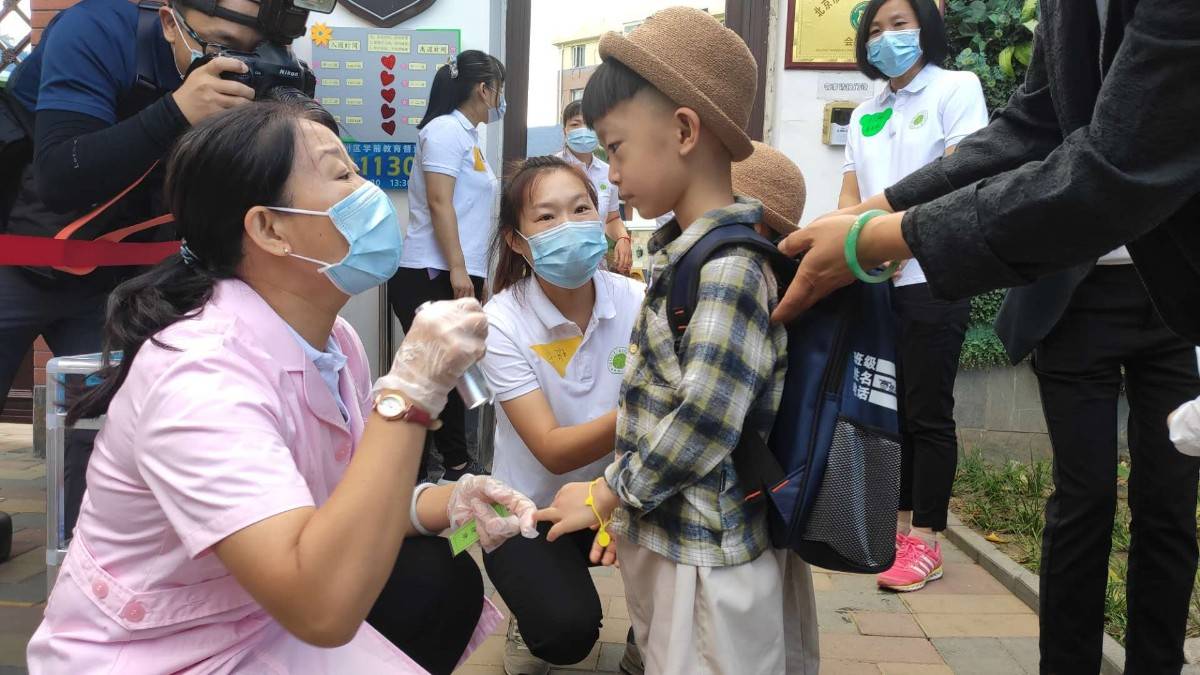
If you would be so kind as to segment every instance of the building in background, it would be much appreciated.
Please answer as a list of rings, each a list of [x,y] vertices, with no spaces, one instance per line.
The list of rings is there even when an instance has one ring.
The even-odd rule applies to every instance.
[[[601,61],[598,49],[599,40],[603,34],[610,31],[621,31],[627,34],[641,24],[650,13],[646,13],[625,21],[617,22],[598,20],[586,23],[567,35],[557,38],[554,43],[559,52],[559,85],[558,110],[564,108],[570,101],[581,99],[588,80]],[[725,20],[724,2],[715,2],[709,7],[700,8],[711,14],[724,24]]]

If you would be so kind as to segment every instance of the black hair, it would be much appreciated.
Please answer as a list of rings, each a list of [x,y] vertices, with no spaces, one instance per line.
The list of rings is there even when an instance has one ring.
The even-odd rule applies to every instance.
[[[575,117],[582,115],[582,101],[577,99],[578,100],[573,100],[566,105],[562,113],[562,123],[565,128],[569,121]]]
[[[210,117],[184,134],[170,153],[166,166],[165,193],[178,233],[187,246],[187,254],[173,255],[143,274],[122,283],[109,295],[100,381],[69,410],[68,425],[79,419],[101,416],[125,380],[140,348],[148,341],[162,348],[173,349],[155,336],[176,322],[192,317],[211,299],[216,281],[235,277],[243,256],[244,216],[254,206],[291,204],[285,187],[293,168],[298,121],[314,121],[337,133],[337,126],[329,112],[307,96],[287,102],[264,100],[246,104]],[[119,351],[119,364],[112,357]]]
[[[944,62],[949,53],[943,18],[935,0],[908,0],[920,25],[920,45],[924,62],[940,65]],[[869,78],[875,80],[891,79],[870,63],[867,54],[867,44],[870,38],[871,25],[881,8],[888,0],[871,0],[864,12],[857,30],[856,43],[856,58],[858,69]]]
[[[597,121],[603,119],[613,108],[632,98],[644,89],[657,90],[652,84],[624,64],[614,59],[607,59],[600,64],[589,79],[584,91],[581,103],[585,124],[593,129]]]
[[[444,64],[437,70],[432,83],[429,99],[425,114],[417,128],[422,129],[435,118],[452,112],[468,99],[475,85],[485,83],[493,87],[501,86],[505,79],[505,68],[497,58],[478,50],[467,50],[459,54],[454,65]]]
[[[497,265],[492,278],[493,296],[514,285],[533,272],[525,258],[515,252],[508,244],[509,233],[519,232],[521,214],[530,198],[537,181],[542,175],[554,171],[565,171],[576,177],[582,184],[594,208],[599,204],[595,187],[581,169],[556,155],[532,157],[512,164],[507,173],[508,177],[502,189],[498,222],[491,244],[491,254]]]

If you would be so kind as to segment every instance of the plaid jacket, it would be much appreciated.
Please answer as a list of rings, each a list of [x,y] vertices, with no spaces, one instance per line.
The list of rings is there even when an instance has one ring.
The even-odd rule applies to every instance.
[[[633,331],[619,405],[616,449],[621,457],[606,470],[606,481],[623,502],[614,513],[611,529],[625,539],[681,564],[712,567],[736,565],[755,560],[769,545],[763,504],[746,505],[731,454],[743,432],[768,434],[781,399],[786,363],[786,333],[784,327],[770,324],[769,316],[777,301],[777,284],[767,262],[747,248],[732,248],[717,254],[701,270],[698,302],[677,356],[666,310],[675,263],[706,233],[719,224],[760,222],[761,203],[739,197],[737,203],[708,212],[682,233],[675,220],[658,230],[650,241],[654,278]]]

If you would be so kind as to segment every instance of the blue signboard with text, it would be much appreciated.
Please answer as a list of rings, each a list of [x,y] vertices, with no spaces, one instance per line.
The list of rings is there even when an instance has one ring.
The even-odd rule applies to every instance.
[[[415,158],[415,143],[371,143],[347,141],[345,144],[349,154],[364,178],[373,182],[384,190],[407,190]]]

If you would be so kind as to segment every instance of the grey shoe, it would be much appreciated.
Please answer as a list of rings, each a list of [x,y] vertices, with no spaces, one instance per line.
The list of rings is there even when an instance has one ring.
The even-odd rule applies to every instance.
[[[624,675],[644,675],[644,664],[643,659],[634,637],[634,633],[631,626],[627,635],[626,648],[619,665],[619,671]]]
[[[525,643],[521,635],[515,618],[510,618],[507,636],[504,660],[504,668],[506,675],[548,675],[550,668],[550,664],[532,655]]]

